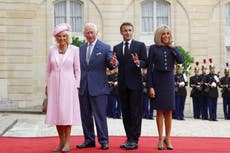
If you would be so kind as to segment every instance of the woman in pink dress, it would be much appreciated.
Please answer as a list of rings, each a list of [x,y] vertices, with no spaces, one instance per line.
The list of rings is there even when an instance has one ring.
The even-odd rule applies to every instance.
[[[79,52],[79,48],[72,45],[70,45],[71,41],[70,33],[71,29],[70,25],[65,23],[61,23],[55,27],[53,34],[56,40],[57,44],[51,46],[48,53],[48,57],[46,75],[46,87],[45,91],[48,98],[47,114],[46,115],[45,123],[51,125],[55,125],[58,133],[60,142],[58,146],[52,151],[56,152],[59,151],[66,152],[70,151],[70,143],[71,125],[80,125],[80,114],[78,94],[78,90],[80,86],[80,67]]]

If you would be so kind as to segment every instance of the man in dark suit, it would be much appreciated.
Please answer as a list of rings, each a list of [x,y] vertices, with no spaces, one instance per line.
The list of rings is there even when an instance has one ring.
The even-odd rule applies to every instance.
[[[116,55],[119,62],[118,73],[119,74],[118,79],[118,83],[119,93],[121,100],[123,122],[127,138],[126,142],[120,146],[123,149],[131,150],[132,149],[136,149],[138,146],[138,141],[140,136],[141,130],[141,125],[143,109],[142,94],[143,94],[142,89],[143,91],[142,79],[141,68],[147,68],[147,55],[145,43],[137,41],[132,38],[134,29],[133,25],[128,22],[124,22],[120,27],[120,32],[123,37],[123,41],[114,47],[113,51]]]
[[[87,23],[84,28],[84,35],[87,40],[87,42],[80,46],[80,55],[81,77],[79,97],[80,102],[81,116],[83,131],[85,139],[83,143],[75,147],[82,148],[95,147],[95,138],[93,118],[94,118],[96,125],[98,140],[101,145],[101,149],[105,150],[109,148],[108,143],[108,132],[106,116],[107,104],[107,96],[110,92],[110,91],[106,74],[106,69],[107,67],[111,69],[115,68],[118,62],[117,63],[116,57],[110,49],[110,46],[97,39],[97,26],[92,23]]]

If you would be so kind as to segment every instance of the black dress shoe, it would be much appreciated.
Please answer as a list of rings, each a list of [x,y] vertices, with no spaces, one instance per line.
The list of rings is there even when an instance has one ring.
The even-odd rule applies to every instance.
[[[127,143],[127,145],[125,147],[126,150],[133,150],[138,148],[138,146],[136,142],[131,142]]]
[[[125,149],[128,144],[128,141],[124,142],[126,143],[120,145],[121,150],[122,149]]]
[[[110,148],[109,147],[108,144],[102,144],[101,147],[102,150],[106,150]]]
[[[83,148],[91,148],[96,147],[95,143],[83,143],[81,144],[76,146],[76,148],[82,149]]]

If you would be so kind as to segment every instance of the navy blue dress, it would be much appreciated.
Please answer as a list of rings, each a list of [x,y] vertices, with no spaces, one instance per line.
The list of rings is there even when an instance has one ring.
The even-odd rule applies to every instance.
[[[151,45],[149,49],[148,64],[148,71],[147,75],[148,77],[147,84],[150,89],[150,87],[154,88],[156,96],[154,99],[150,99],[154,109],[161,110],[173,110],[175,106],[174,75],[174,67],[175,61],[180,64],[184,62],[184,58],[177,48],[178,47],[171,48],[167,46],[163,46]]]

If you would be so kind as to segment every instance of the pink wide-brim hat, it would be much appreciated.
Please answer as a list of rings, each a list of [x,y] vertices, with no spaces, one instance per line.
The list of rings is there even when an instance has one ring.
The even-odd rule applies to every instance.
[[[56,28],[55,26],[53,33],[53,36],[55,36],[59,33],[65,31],[71,32],[69,31],[71,31],[71,27],[70,24],[66,23],[61,23],[57,25],[56,24]]]

